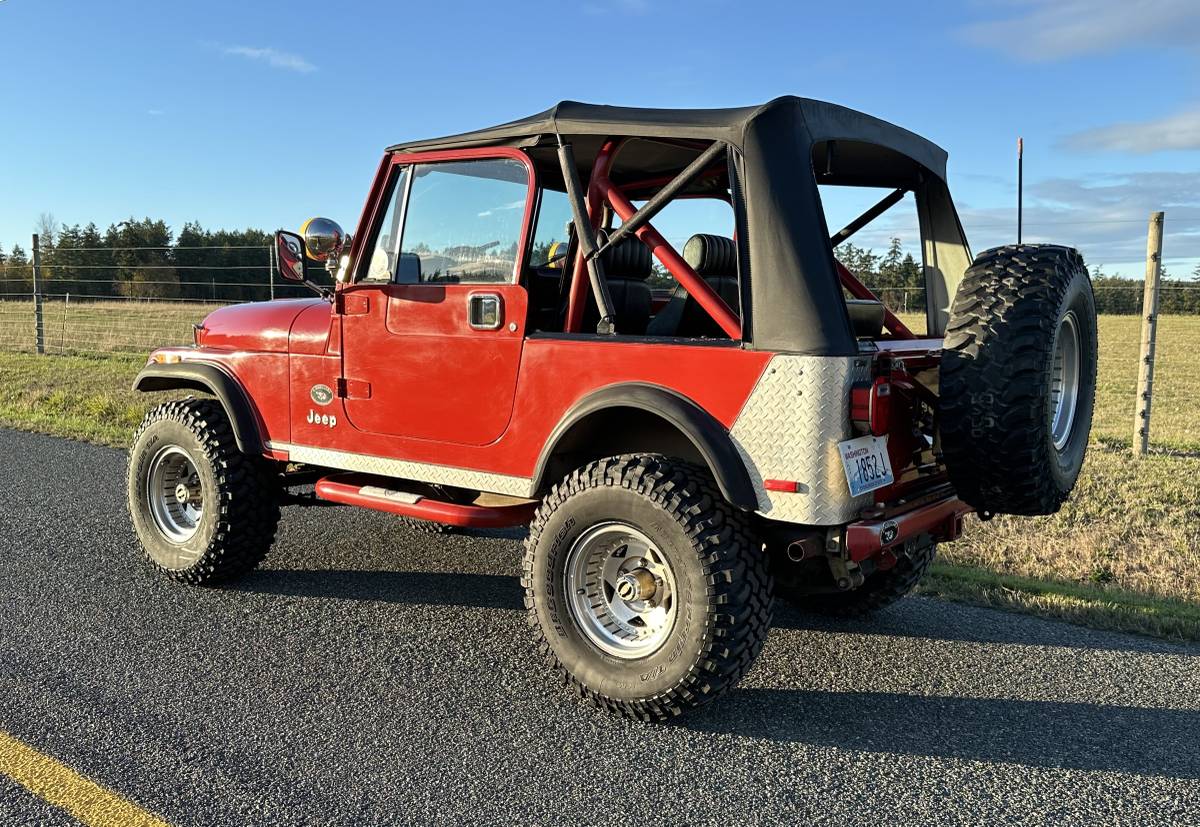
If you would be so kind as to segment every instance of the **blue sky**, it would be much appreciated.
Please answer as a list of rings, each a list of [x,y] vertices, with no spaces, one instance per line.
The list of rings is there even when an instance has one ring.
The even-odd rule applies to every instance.
[[[459,131],[531,114],[565,98],[618,104],[695,107],[749,104],[790,93],[830,100],[883,117],[931,138],[950,152],[951,186],[975,251],[1014,237],[1015,138],[1026,138],[1027,238],[1075,244],[1108,272],[1141,275],[1148,211],[1167,210],[1166,266],[1173,276],[1189,276],[1200,259],[1200,4],[1194,0],[987,0],[902,4],[620,0],[567,3],[225,2],[181,3],[0,0],[0,92],[5,126],[0,131],[0,244],[24,244],[43,211],[66,223],[94,221],[103,226],[131,215],[163,217],[175,228],[194,218],[208,227],[294,227],[320,213],[353,227],[382,148],[391,142]],[[887,227],[868,241],[881,246]]]

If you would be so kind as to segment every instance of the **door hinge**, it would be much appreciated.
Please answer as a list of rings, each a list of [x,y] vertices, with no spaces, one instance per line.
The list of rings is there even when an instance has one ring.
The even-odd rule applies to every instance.
[[[371,398],[371,383],[361,380],[342,378],[337,379],[337,394],[339,398],[355,400],[353,399],[358,399],[362,400]]]

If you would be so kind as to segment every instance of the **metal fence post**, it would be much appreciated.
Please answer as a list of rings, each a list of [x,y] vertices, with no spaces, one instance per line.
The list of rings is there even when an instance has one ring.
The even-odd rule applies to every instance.
[[[44,327],[42,298],[40,290],[40,258],[39,235],[35,232],[32,236],[32,286],[33,290],[35,349],[37,354],[44,354]]]
[[[268,247],[269,296],[270,300],[275,300],[275,284],[274,279],[275,269],[275,247],[272,245]]]
[[[1160,211],[1151,214],[1148,233],[1147,254],[1142,310],[1142,328],[1140,352],[1137,408],[1134,421],[1133,452],[1135,456],[1143,456],[1148,452],[1152,401],[1154,365],[1160,282],[1164,213]]]

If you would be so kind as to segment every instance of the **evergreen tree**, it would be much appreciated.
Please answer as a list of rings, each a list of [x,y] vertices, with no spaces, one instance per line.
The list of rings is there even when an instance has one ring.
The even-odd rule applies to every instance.
[[[5,292],[9,294],[22,294],[27,296],[32,293],[32,270],[26,252],[19,244],[14,244],[6,262]]]
[[[105,245],[112,248],[112,255],[115,291],[120,295],[139,298],[172,298],[178,296],[179,288],[170,247],[173,235],[164,221],[147,218],[140,221],[131,218],[109,227],[105,235]]]

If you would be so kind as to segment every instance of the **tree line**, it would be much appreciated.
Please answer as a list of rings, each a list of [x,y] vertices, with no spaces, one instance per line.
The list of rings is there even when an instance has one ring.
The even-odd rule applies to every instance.
[[[127,219],[101,230],[93,223],[61,226],[48,214],[40,218],[41,293],[68,294],[82,298],[126,298],[237,301],[265,300],[271,296],[270,249],[274,235],[258,229],[210,230],[193,221],[184,224],[177,237],[163,219]],[[899,238],[892,238],[883,254],[846,242],[836,249],[837,258],[890,307],[900,312],[919,312],[924,307],[925,292],[922,266],[903,247]],[[1090,269],[1099,314],[1141,314],[1143,280],[1106,275],[1101,265]],[[7,252],[0,244],[0,296],[32,294],[32,268],[28,249],[16,243]],[[1191,281],[1173,278],[1164,270],[1159,312],[1170,314],[1200,314],[1200,269],[1198,265]],[[303,287],[275,282],[275,297],[309,296]],[[661,272],[662,286],[674,286],[668,275]]]
[[[881,255],[849,243],[841,244],[835,252],[839,260],[891,308],[898,311],[918,312],[924,307],[925,297],[922,269],[910,253],[905,253],[898,238],[893,238],[887,252]],[[1090,268],[1098,314],[1110,315],[1141,315],[1144,281],[1105,274],[1103,264]],[[1175,278],[1164,268],[1160,279],[1159,312],[1165,314],[1200,314],[1200,265],[1196,265],[1190,280]]]
[[[151,218],[122,220],[101,231],[94,223],[60,226],[51,217],[43,215],[39,226],[40,279],[39,290],[44,294],[69,294],[83,298],[131,298],[236,301],[264,300],[270,297],[272,234],[257,229],[235,230],[208,230],[195,221],[184,224],[177,237],[164,220]],[[31,295],[33,274],[30,250],[16,243],[7,252],[0,245],[0,295]],[[274,293],[277,298],[307,295],[305,289],[276,281]]]

